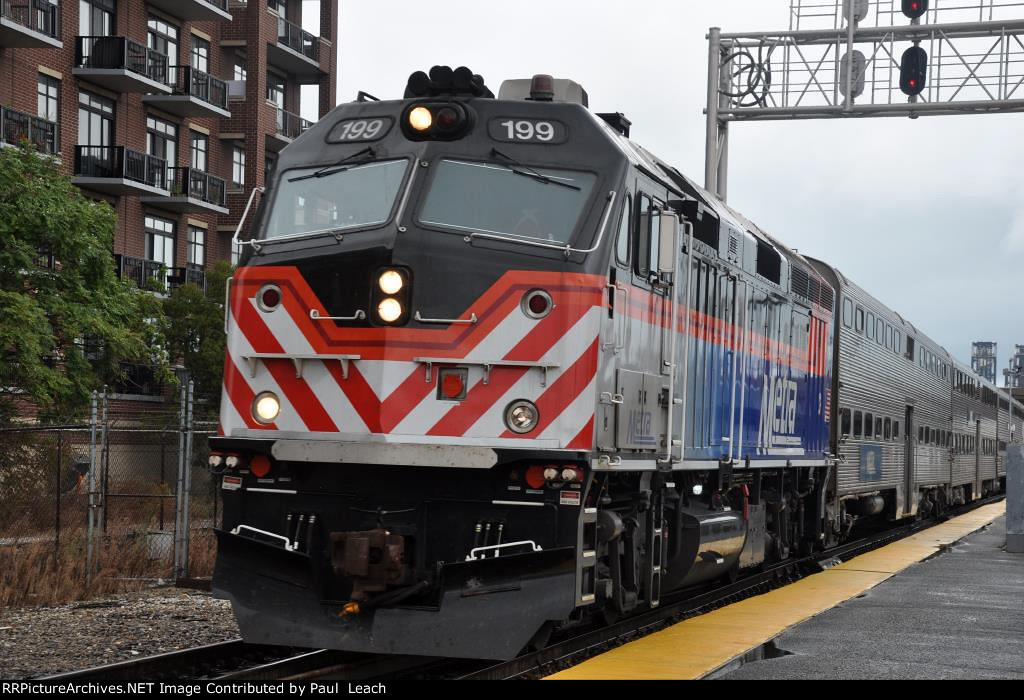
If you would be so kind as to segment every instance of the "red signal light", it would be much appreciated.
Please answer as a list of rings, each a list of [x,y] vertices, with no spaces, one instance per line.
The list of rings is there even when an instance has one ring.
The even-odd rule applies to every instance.
[[[254,456],[250,463],[250,470],[252,474],[258,478],[264,478],[271,472],[271,461],[267,456],[262,454]]]
[[[462,396],[465,390],[465,385],[462,377],[460,373],[453,372],[445,374],[442,379],[441,393],[444,397],[451,400],[455,400]]]
[[[532,466],[527,470],[525,479],[526,483],[531,489],[538,490],[544,488],[547,482],[545,475],[545,471],[546,467],[542,466]]]

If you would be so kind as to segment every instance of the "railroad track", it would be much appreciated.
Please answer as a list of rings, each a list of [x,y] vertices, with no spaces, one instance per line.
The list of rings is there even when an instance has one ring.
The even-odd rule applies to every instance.
[[[120,680],[372,680],[418,678],[473,680],[501,680],[542,677],[577,664],[589,658],[687,619],[778,587],[932,527],[937,522],[931,519],[884,530],[814,555],[778,564],[725,585],[688,590],[664,597],[659,607],[601,627],[576,629],[542,648],[506,662],[494,663],[424,657],[380,655],[247,644],[239,639],[51,676],[41,680],[65,681]],[[1005,498],[1000,495],[952,510],[946,517],[952,517]]]

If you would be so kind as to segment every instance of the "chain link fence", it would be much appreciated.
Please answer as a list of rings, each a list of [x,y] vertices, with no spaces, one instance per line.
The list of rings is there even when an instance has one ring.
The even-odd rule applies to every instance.
[[[215,554],[214,530],[220,523],[217,482],[207,469],[208,438],[217,432],[217,396],[203,397],[189,382],[173,400],[130,397],[102,392],[94,395],[88,420],[76,425],[32,425],[0,426],[0,587],[0,606],[36,602],[51,602],[114,590],[130,584],[172,579],[176,581],[211,576]]]

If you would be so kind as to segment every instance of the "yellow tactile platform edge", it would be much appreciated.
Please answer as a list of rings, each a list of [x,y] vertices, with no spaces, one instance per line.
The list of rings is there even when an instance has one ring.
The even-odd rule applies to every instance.
[[[784,587],[682,622],[652,635],[615,649],[548,678],[562,680],[698,679],[773,639],[786,630],[874,587],[901,571],[989,524],[1005,513],[1005,501],[988,505]]]

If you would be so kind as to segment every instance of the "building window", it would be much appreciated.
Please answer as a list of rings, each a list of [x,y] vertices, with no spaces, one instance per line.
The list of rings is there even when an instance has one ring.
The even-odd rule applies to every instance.
[[[284,79],[272,73],[268,73],[267,80],[267,100],[275,105],[280,109],[284,109],[285,103]]]
[[[191,155],[190,164],[192,168],[204,172],[208,172],[208,159],[209,139],[207,135],[192,131],[191,134]]]
[[[111,36],[113,32],[116,7],[114,0],[79,0],[79,36]]]
[[[209,74],[209,65],[210,45],[208,41],[197,36],[193,35],[190,60],[190,64],[193,69]]]
[[[268,0],[268,7],[273,10],[281,17],[286,17],[287,9],[287,5],[286,0]]]
[[[240,59],[236,59],[233,69],[233,80],[238,81],[246,81],[247,77],[247,70],[244,63]]]
[[[187,260],[188,264],[195,265],[201,267],[205,265],[205,247],[206,231],[202,228],[190,225],[188,231],[188,243]]]
[[[37,116],[55,123],[59,122],[59,92],[60,80],[47,75],[39,74],[37,88]]]
[[[39,74],[37,85],[37,116],[55,124],[59,124],[59,102],[60,80],[44,74]],[[59,152],[59,128],[55,128],[53,136],[53,152]]]
[[[176,68],[178,61],[178,46],[179,28],[161,19],[151,16],[148,21],[147,45],[149,49],[156,51],[165,55],[168,59],[167,82],[173,85],[177,82]]]
[[[232,152],[232,182],[236,187],[240,188],[244,187],[245,181],[245,173],[246,155],[243,148],[236,146]]]
[[[103,151],[98,147],[108,147],[112,145],[114,133],[114,101],[81,90],[79,94],[78,140],[79,146],[87,146],[96,147],[95,152],[91,151],[89,155],[102,157]]]
[[[146,233],[146,256],[148,260],[160,263],[168,268],[174,267],[175,234],[175,221],[151,215],[146,215],[144,222]]]
[[[177,125],[154,117],[147,117],[147,151],[149,155],[164,159],[166,163],[167,183],[173,183],[174,169],[177,164]]]

